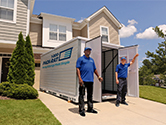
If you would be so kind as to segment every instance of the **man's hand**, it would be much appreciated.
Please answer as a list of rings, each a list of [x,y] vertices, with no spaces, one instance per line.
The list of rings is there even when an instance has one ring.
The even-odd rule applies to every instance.
[[[137,56],[138,58],[139,54],[137,53],[134,57],[132,61],[131,60],[130,64],[131,66],[134,62]]]
[[[103,80],[103,78],[102,77],[98,77],[98,79],[101,83]]]
[[[140,56],[139,55],[138,52],[135,56],[136,57]]]
[[[117,78],[116,83],[119,84],[119,80]]]
[[[79,83],[81,87],[84,83],[82,79],[79,79]]]
[[[100,76],[99,75],[96,69],[94,72],[96,75],[99,81],[102,82],[103,80],[104,79]]]

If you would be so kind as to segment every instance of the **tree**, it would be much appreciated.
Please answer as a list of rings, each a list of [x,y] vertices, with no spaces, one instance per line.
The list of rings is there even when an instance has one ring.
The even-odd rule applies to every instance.
[[[148,69],[152,69],[152,63],[147,59],[145,59],[145,61],[144,59],[142,63],[146,66],[147,66]]]
[[[148,51],[145,53],[149,59],[147,59],[143,60],[143,65],[144,66],[140,67],[139,72],[139,76],[140,84],[142,85],[146,85],[155,84],[154,75],[155,74],[160,74],[161,77],[160,78],[165,81],[166,81],[166,76],[165,78],[166,72],[166,36],[160,28],[156,26],[156,27],[152,29],[155,31],[159,38],[160,37],[164,39],[164,42],[158,43],[159,46],[158,47],[155,52],[156,52],[156,53]]]
[[[154,85],[155,84],[155,80],[153,79],[154,77],[154,73],[151,72],[153,71],[146,66],[144,64],[141,68],[140,66],[139,73],[139,81],[140,85]]]
[[[151,62],[152,63],[152,67],[151,67],[153,70],[154,74],[161,74],[165,73],[166,67],[166,35],[162,32],[164,31],[160,30],[157,26],[153,29],[155,31],[158,36],[159,37],[164,38],[165,41],[157,44],[159,45],[157,49],[156,48],[156,53],[148,51],[146,52],[148,53],[144,53],[148,56],[146,57],[151,59],[150,63]]]
[[[27,75],[26,84],[30,85],[31,86],[35,85],[34,84],[34,80],[35,74],[34,70],[35,68],[34,56],[32,48],[31,41],[29,35],[26,37],[25,50],[25,54],[26,62],[25,67],[27,71],[27,73],[26,71]]]
[[[9,71],[7,78],[7,79],[10,83],[23,84],[24,84],[26,79],[27,79],[27,75],[26,72],[27,72],[25,68],[25,65],[24,65],[26,61],[25,56],[25,42],[23,38],[22,32],[21,31],[18,37],[18,40],[16,44],[16,46],[12,54],[12,56],[10,60],[10,64]]]
[[[164,38],[165,42],[166,40],[166,34],[163,33],[163,30],[159,30],[161,29],[157,26],[154,28],[153,29],[156,33],[158,36],[159,37]]]

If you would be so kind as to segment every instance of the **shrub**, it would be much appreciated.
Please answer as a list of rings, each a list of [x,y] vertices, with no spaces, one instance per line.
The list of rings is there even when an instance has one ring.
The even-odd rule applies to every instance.
[[[17,86],[18,85],[14,84],[8,82],[4,82],[0,84],[0,95],[9,97],[13,97],[14,93],[14,91]]]
[[[34,99],[38,97],[38,93],[37,90],[30,86],[26,84],[22,84],[18,85],[18,86],[15,90],[14,94],[14,98],[19,99]]]
[[[17,84],[6,82],[4,82],[0,84],[0,95],[9,97],[19,99],[34,99],[38,97],[38,93],[37,90],[30,86],[26,84]]]

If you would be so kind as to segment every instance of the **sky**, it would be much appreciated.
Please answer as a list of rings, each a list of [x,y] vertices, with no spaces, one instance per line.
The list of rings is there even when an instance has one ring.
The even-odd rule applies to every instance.
[[[158,26],[166,33],[166,0],[35,0],[34,11],[33,9],[33,14],[39,14],[42,12],[69,17],[76,19],[75,21],[80,21],[85,18],[86,18],[105,5],[120,22],[123,26],[120,31],[120,41],[121,45],[126,46],[134,45],[138,44],[139,46],[138,52],[140,56],[139,57],[139,68],[142,64],[142,61],[147,58],[146,57],[145,53],[148,51],[155,52],[155,49],[157,49],[159,43],[165,41],[162,39],[157,37],[156,33],[152,30],[152,28]]]

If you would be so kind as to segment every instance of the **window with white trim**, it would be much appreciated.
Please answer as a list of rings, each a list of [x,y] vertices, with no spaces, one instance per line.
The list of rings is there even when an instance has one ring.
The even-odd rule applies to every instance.
[[[66,41],[66,26],[59,26],[59,40],[62,41]]]
[[[15,0],[0,0],[0,19],[5,20],[13,21],[14,19],[14,6]]]
[[[108,32],[108,27],[102,27],[101,25],[101,31],[102,41],[105,42],[109,42],[109,38],[108,36],[109,32],[108,34],[109,30]]]
[[[58,25],[52,24],[50,24],[49,31],[49,39],[52,40],[66,41],[66,26],[59,25],[59,28]]]
[[[50,23],[49,32],[49,39],[52,40],[57,40],[57,25],[51,24]]]

